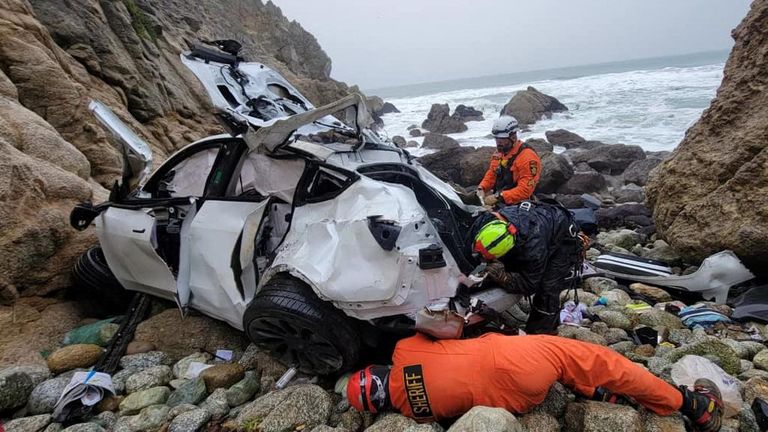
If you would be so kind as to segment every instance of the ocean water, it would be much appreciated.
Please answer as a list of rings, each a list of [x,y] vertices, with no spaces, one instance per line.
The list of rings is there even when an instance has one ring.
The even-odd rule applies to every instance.
[[[400,135],[420,143],[423,138],[411,138],[406,130],[409,125],[421,125],[433,103],[448,103],[452,111],[459,104],[470,105],[483,112],[485,121],[467,123],[468,131],[450,135],[462,145],[473,146],[495,145],[489,135],[493,120],[516,91],[532,86],[544,93],[555,97],[569,108],[568,112],[557,113],[550,119],[541,120],[531,126],[530,131],[520,134],[520,138],[544,137],[544,131],[562,128],[576,133],[589,140],[638,145],[648,151],[673,150],[709,104],[722,80],[724,63],[727,53],[722,52],[642,60],[513,74],[410,86],[372,91],[395,105],[401,112],[383,116],[385,133],[389,136]],[[417,155],[424,154],[427,150],[416,149],[412,152]]]

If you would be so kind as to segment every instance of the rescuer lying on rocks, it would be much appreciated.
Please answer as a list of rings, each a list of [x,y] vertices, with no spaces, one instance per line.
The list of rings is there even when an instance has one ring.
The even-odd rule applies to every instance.
[[[579,341],[546,335],[508,336],[492,333],[473,339],[433,340],[421,333],[399,341],[394,350],[392,366],[373,365],[344,377],[348,382],[339,384],[352,406],[359,411],[379,412],[393,410],[422,422],[457,418],[475,406],[500,407],[514,413],[525,413],[544,401],[550,387],[558,381],[588,398],[611,402],[629,397],[656,414],[667,415],[679,411],[691,421],[696,431],[704,432],[719,431],[722,419],[723,405],[719,389],[711,380],[697,379],[693,389],[674,387],[610,349]]]

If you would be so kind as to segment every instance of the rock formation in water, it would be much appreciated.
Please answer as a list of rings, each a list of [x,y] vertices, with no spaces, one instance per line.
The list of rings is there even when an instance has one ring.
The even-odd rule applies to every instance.
[[[287,20],[276,5],[250,0],[221,0],[190,3],[178,0],[128,0],[108,1],[86,0],[0,0],[0,232],[0,303],[24,295],[44,294],[67,285],[72,262],[95,238],[93,229],[80,234],[68,226],[68,214],[74,203],[90,199],[97,201],[105,198],[106,190],[120,173],[121,165],[118,153],[87,108],[89,99],[98,99],[110,106],[151,144],[157,164],[181,146],[219,130],[212,118],[208,99],[194,76],[180,63],[179,54],[192,41],[234,38],[242,42],[246,59],[263,62],[281,73],[315,104],[327,103],[348,93],[347,85],[330,79],[331,62],[313,37],[296,22]]]
[[[733,32],[735,45],[726,64],[723,81],[711,105],[696,124],[688,130],[685,137],[669,159],[661,164],[652,172],[646,191],[659,231],[668,242],[688,259],[696,261],[722,249],[732,249],[755,271],[764,273],[768,260],[768,140],[768,0],[755,0],[747,16]]]

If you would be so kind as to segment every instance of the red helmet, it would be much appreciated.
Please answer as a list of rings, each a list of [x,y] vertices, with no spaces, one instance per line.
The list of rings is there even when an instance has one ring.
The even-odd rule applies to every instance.
[[[367,412],[377,413],[389,403],[388,388],[389,366],[380,366],[372,365],[353,373],[349,378],[347,385],[346,395],[350,405],[360,412],[369,411]]]

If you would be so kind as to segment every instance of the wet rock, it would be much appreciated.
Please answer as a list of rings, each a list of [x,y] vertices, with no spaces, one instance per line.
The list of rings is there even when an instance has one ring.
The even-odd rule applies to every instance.
[[[650,171],[662,162],[662,158],[652,157],[647,157],[646,159],[638,160],[631,163],[623,172],[624,181],[627,183],[633,183],[643,187],[647,183]]]
[[[742,389],[742,393],[744,396],[744,402],[750,405],[754,402],[756,397],[759,397],[768,400],[768,378],[759,377],[749,378]]]
[[[633,350],[636,345],[631,341],[623,341],[610,345],[610,348],[619,353],[625,355]]]
[[[533,87],[529,86],[526,90],[517,92],[503,108],[502,113],[515,117],[521,126],[530,125],[542,118],[551,118],[553,113],[557,112],[568,111],[567,107],[555,98],[542,93]]]
[[[326,423],[331,413],[332,403],[329,394],[319,387],[314,385],[295,385],[285,389],[269,393],[257,399],[243,408],[235,421],[240,425],[257,420],[259,428],[265,432],[281,431],[304,423],[307,428]]]
[[[642,236],[637,232],[627,229],[622,229],[618,230],[598,233],[597,238],[597,242],[605,246],[610,245],[614,245],[626,249],[630,249],[642,241]]]
[[[592,332],[589,329],[578,327],[562,325],[558,329],[558,336],[567,338],[574,339],[599,345],[607,346],[607,342],[604,337]]]
[[[248,343],[243,333],[234,329],[221,321],[204,316],[191,314],[182,320],[177,309],[168,309],[146,320],[139,325],[136,331],[135,340],[150,342],[156,345],[158,349],[174,359],[179,359],[193,352],[202,350],[212,352],[218,349],[231,349],[237,359]],[[160,364],[170,365],[170,363],[161,362]]]
[[[468,129],[460,117],[455,115],[449,115],[450,108],[449,108],[448,104],[433,104],[431,107],[426,120],[422,122],[421,127],[431,132],[443,134],[457,133],[466,131]]]
[[[170,358],[166,353],[159,351],[151,351],[151,352],[129,355],[122,357],[119,363],[123,369],[134,369],[140,371],[155,366],[165,365],[169,367],[172,363]]]
[[[129,377],[126,381],[125,385],[126,393],[130,394],[139,391],[148,389],[154,387],[167,385],[170,381],[172,376],[171,368],[169,366],[161,365],[147,368]]]
[[[107,345],[118,329],[119,325],[113,322],[116,318],[110,318],[75,328],[66,333],[63,342],[64,345],[80,344],[91,344],[103,347]]]
[[[557,382],[551,386],[544,401],[533,409],[532,412],[535,413],[545,414],[557,418],[564,416],[567,404],[573,399],[573,395],[565,386],[558,382]]]
[[[118,419],[117,413],[111,412],[102,412],[96,416],[91,418],[91,422],[98,424],[107,430],[112,430]]]
[[[739,428],[739,432],[761,432],[754,413],[750,405],[745,403],[742,406],[739,412],[738,418],[740,426]]]
[[[675,315],[659,309],[652,309],[650,310],[635,314],[633,318],[637,323],[651,327],[657,327],[662,326],[670,329],[670,333],[674,329],[682,329],[684,327],[680,318]]]
[[[620,328],[618,329],[628,330],[632,329],[632,324],[630,320],[622,313],[609,310],[605,310],[597,312],[597,314],[603,322],[605,322],[609,327]]]
[[[125,390],[125,383],[128,378],[136,373],[140,372],[140,369],[132,367],[123,369],[116,373],[112,377],[113,386],[117,394],[122,394]]]
[[[500,408],[492,408],[480,406],[476,406],[460,417],[447,431],[450,432],[526,432],[521,423],[510,413],[504,409]]]
[[[218,419],[226,416],[230,411],[226,396],[226,389],[220,388],[212,392],[204,402],[199,405],[199,407],[209,412],[214,419]]]
[[[168,429],[169,432],[193,432],[198,430],[204,426],[211,417],[210,413],[204,409],[196,409],[191,411],[185,412],[175,417]]]
[[[114,432],[132,432],[149,431],[157,429],[164,423],[170,409],[167,405],[153,405],[143,408],[138,415],[120,417],[114,427]]]
[[[261,376],[260,372],[252,371],[247,371],[243,379],[226,390],[226,398],[230,407],[238,406],[243,404],[250,400],[260,389],[260,380]]]
[[[591,277],[584,280],[583,284],[583,288],[587,291],[591,292],[599,296],[603,292],[612,290],[618,287],[618,284],[615,280],[603,277]]]
[[[666,373],[670,373],[671,371],[672,362],[662,357],[655,357],[648,360],[647,365],[648,369],[655,375],[660,376],[664,375]]]
[[[526,432],[560,432],[561,427],[556,418],[547,414],[532,412],[523,416],[520,420]]]
[[[638,160],[642,160],[646,158],[645,153],[640,146],[635,145],[613,144],[606,144],[577,154],[573,156],[572,161],[575,165],[581,162],[587,163],[592,168],[602,173],[610,174],[614,175],[622,173],[630,164]]]
[[[103,353],[103,349],[97,345],[87,344],[76,344],[61,348],[55,351],[48,357],[47,361],[48,367],[52,373],[57,374],[73,369],[80,368],[86,368],[91,366],[97,362]]]
[[[412,137],[418,137],[422,136],[422,133],[420,129],[416,128],[417,129],[413,129],[409,130],[409,135]],[[407,147],[407,142],[406,145]]]
[[[196,362],[205,364],[211,361],[212,357],[210,354],[203,352],[199,352],[187,356],[183,358],[177,362],[173,365],[173,373],[174,377],[179,378],[185,378],[189,367],[192,362]]]
[[[565,432],[613,432],[617,431],[630,432],[642,432],[642,420],[638,412],[632,408],[627,406],[598,402],[574,402],[568,404],[565,416]]]
[[[200,375],[204,380],[209,393],[219,388],[227,388],[231,386],[244,378],[245,374],[244,368],[238,364],[217,364],[210,368],[204,370]]]
[[[469,121],[483,121],[484,119],[482,111],[478,110],[471,106],[467,106],[462,104],[460,104],[455,108],[454,115],[466,122]]]
[[[593,304],[598,300],[598,296],[592,293],[580,289],[577,290],[578,297],[580,302],[587,304]],[[561,303],[570,300],[575,300],[574,295],[574,290],[565,290],[560,292],[560,299]]]
[[[618,289],[607,291],[603,292],[600,297],[605,299],[608,306],[624,306],[631,302],[631,297],[625,291]]]
[[[392,143],[399,148],[404,148],[406,145],[406,141],[404,137],[397,135],[396,135],[392,137]]]
[[[414,420],[395,413],[388,413],[378,417],[375,422],[364,431],[367,432],[393,432],[397,431],[412,432],[437,432],[443,429],[434,423],[430,424],[417,424]]]
[[[556,190],[558,194],[573,194],[578,195],[586,193],[590,193],[599,192],[605,189],[607,185],[605,177],[596,171],[581,171],[575,170],[572,176]]]
[[[681,263],[681,258],[679,254],[674,251],[670,245],[663,240],[655,240],[652,248],[646,251],[644,257],[664,262],[670,265],[676,265]]]
[[[686,355],[713,356],[719,359],[719,366],[728,373],[732,375],[737,375],[740,370],[740,359],[734,350],[720,340],[713,338],[704,341],[692,343],[676,349],[664,356],[673,363]]]
[[[52,377],[51,371],[44,365],[37,364],[33,365],[25,365],[15,366],[5,369],[0,370],[0,375],[7,373],[12,373],[19,372],[25,374],[30,377],[33,386],[36,386]]]
[[[455,139],[441,134],[435,133],[427,133],[424,135],[424,139],[422,143],[422,148],[440,150],[449,150],[461,147]]]
[[[104,432],[105,430],[101,425],[94,423],[79,423],[81,424],[76,424],[68,427],[61,432]]]
[[[120,403],[120,415],[122,416],[135,414],[141,411],[145,408],[152,405],[164,404],[168,399],[171,392],[167,387],[157,387],[130,394]]]
[[[650,299],[655,303],[672,301],[671,295],[666,291],[660,288],[640,283],[634,283],[629,285],[630,290],[636,293],[644,296]]]
[[[32,390],[27,402],[27,408],[30,414],[41,414],[52,413],[56,402],[71,379],[70,377],[60,377],[47,380],[41,383]]]
[[[33,382],[29,375],[20,371],[8,369],[0,370],[0,412],[11,410],[22,406],[26,403],[27,399],[34,388]]]
[[[553,152],[553,147],[550,143],[543,139],[539,138],[530,138],[526,140],[525,139],[524,144],[528,146],[534,150],[538,154],[541,159],[545,154]]]
[[[42,432],[51,422],[52,418],[50,414],[43,414],[35,416],[19,418],[11,420],[3,424],[6,432]]]
[[[600,227],[606,229],[612,229],[626,227],[645,227],[649,226],[653,223],[650,218],[651,214],[650,210],[642,204],[622,204],[612,207],[604,207],[597,210],[595,214]]]
[[[183,404],[191,404],[195,405],[201,402],[206,396],[208,394],[204,380],[200,377],[190,380],[188,380],[171,393],[167,400],[167,405],[174,407]]]
[[[755,366],[756,367],[763,370],[768,370],[768,349],[764,349],[755,355],[752,361]]]
[[[540,153],[540,157],[542,165],[542,171],[541,176],[536,188],[536,193],[553,193],[559,190],[574,174],[573,168],[563,156],[551,152],[546,152]]]
[[[406,144],[406,148],[414,148],[419,147],[419,143],[417,141],[413,140],[409,140]]]
[[[126,349],[126,355],[130,355],[144,353],[156,350],[156,348],[154,344],[150,342],[138,341],[134,341],[129,343]]]
[[[681,415],[677,414],[670,416],[660,416],[647,411],[643,414],[644,432],[685,432],[686,430],[684,420]]]
[[[614,189],[613,193],[616,198],[616,203],[644,203],[645,196],[643,188],[634,184],[629,184],[620,187],[619,189]]]
[[[576,147],[586,142],[584,138],[575,133],[562,129],[556,129],[558,130],[546,131],[545,134],[547,141],[551,143],[568,149]]]

